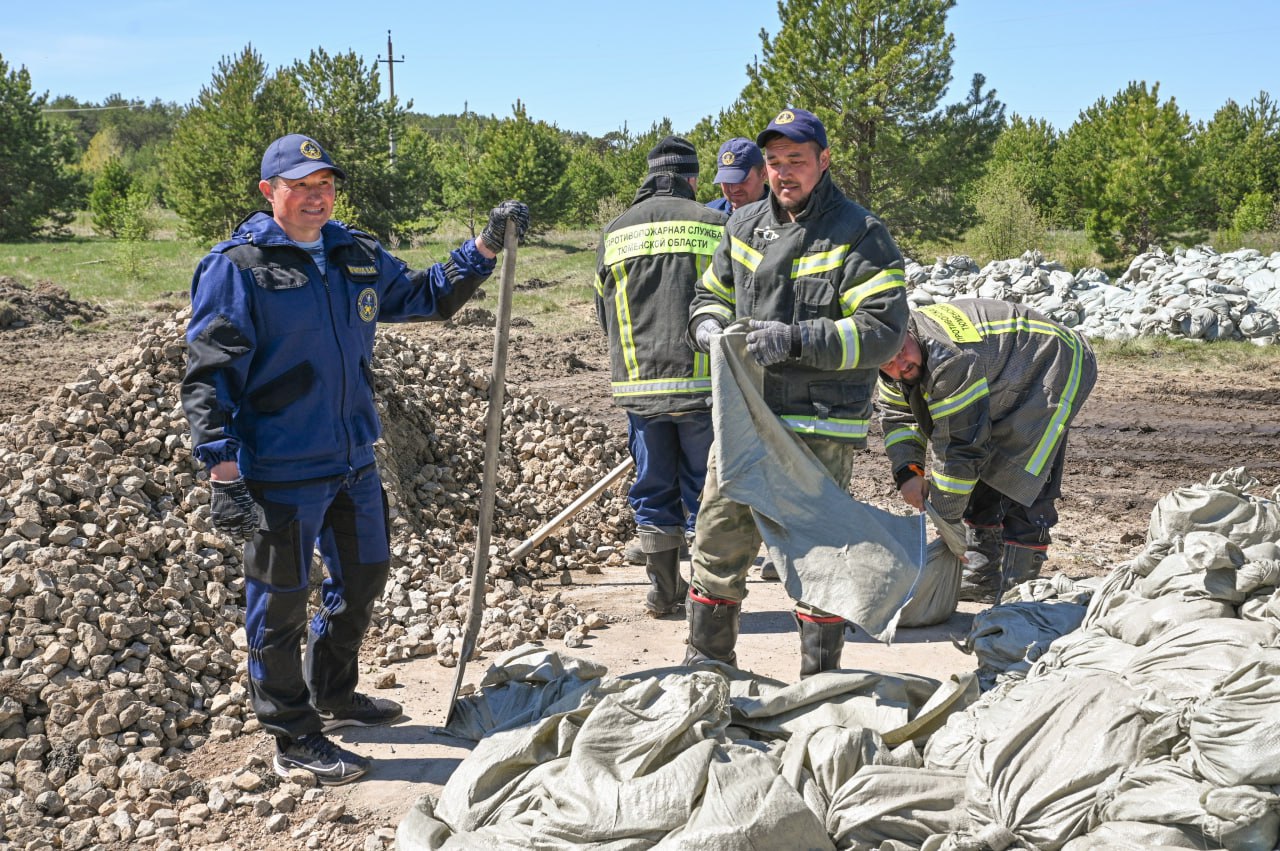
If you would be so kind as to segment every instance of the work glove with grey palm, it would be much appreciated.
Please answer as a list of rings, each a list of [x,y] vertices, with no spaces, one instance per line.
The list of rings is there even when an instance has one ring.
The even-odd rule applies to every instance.
[[[746,335],[746,347],[760,365],[768,366],[779,363],[787,359],[792,352],[793,344],[797,338],[797,330],[792,326],[783,322],[768,320],[750,320],[749,324],[752,330]]]
[[[236,539],[248,540],[259,527],[259,508],[253,499],[243,479],[228,481],[211,481],[212,493],[210,507],[211,518],[215,528]]]
[[[696,327],[694,337],[695,347],[700,351],[709,352],[714,337],[723,333],[723,328],[717,320],[713,319],[705,319]]]
[[[507,220],[513,220],[516,225],[517,242],[522,241],[530,225],[529,207],[522,202],[514,200],[506,200],[491,210],[489,220],[481,233],[480,238],[490,250],[496,253],[503,250]]]

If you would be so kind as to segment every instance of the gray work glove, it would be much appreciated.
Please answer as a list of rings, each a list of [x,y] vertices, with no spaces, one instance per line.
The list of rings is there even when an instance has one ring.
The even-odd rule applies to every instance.
[[[705,352],[709,352],[713,338],[723,333],[723,328],[717,320],[711,319],[704,319],[695,330],[695,347],[699,350]]]
[[[746,336],[747,349],[761,365],[767,366],[787,360],[792,344],[792,326],[783,322],[750,320],[749,324],[752,330]]]
[[[239,478],[231,481],[211,481],[212,494],[210,507],[213,526],[233,538],[243,540],[249,539],[259,526],[259,508],[253,499],[243,479]]]
[[[514,200],[506,200],[491,210],[489,220],[481,233],[480,238],[490,250],[496,253],[501,251],[504,246],[506,224],[509,218],[516,223],[517,242],[522,240],[528,229],[530,222],[528,206],[522,202]]]

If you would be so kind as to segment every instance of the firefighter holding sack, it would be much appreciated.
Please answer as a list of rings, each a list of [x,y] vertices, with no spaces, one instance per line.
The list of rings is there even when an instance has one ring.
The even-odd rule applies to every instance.
[[[1060,499],[1067,433],[1096,380],[1096,360],[1084,338],[1024,305],[993,299],[959,299],[912,311],[906,339],[896,357],[881,365],[880,397],[885,446],[902,499],[921,511],[927,498],[944,519],[968,523],[972,547],[962,578],[960,599],[994,603],[1011,586],[1038,577],[1058,517],[1055,502]],[[926,468],[927,448],[932,450],[932,464]]]
[[[771,191],[766,199],[736,209],[726,224],[726,234],[698,285],[688,324],[689,337],[699,351],[709,351],[715,336],[736,319],[750,319],[747,350],[764,368],[763,396],[772,411],[800,438],[842,488],[849,486],[855,454],[866,445],[878,367],[900,348],[908,317],[902,255],[883,224],[870,212],[847,198],[829,176],[830,155],[825,128],[813,112],[786,108],[756,138],[763,151]],[[735,665],[740,606],[747,594],[746,576],[763,540],[749,507],[722,496],[712,452],[692,554],[693,584],[688,603],[689,643],[686,664],[711,658]],[[801,677],[839,667],[844,643],[845,620],[797,600],[795,615],[801,641]]]

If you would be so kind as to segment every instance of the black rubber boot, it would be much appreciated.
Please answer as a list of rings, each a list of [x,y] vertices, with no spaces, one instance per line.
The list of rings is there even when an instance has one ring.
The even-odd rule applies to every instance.
[[[802,679],[817,673],[839,668],[845,639],[844,635],[846,624],[844,620],[825,622],[797,613],[793,613],[800,634],[801,644],[801,662],[800,675]]]
[[[680,573],[679,566],[679,552],[676,548],[665,551],[647,554],[646,569],[651,586],[646,598],[645,607],[651,617],[660,617],[675,612],[685,604],[689,586]]]
[[[1015,586],[1038,578],[1042,565],[1047,558],[1046,550],[1030,548],[1010,543],[1004,545],[1001,597]]]
[[[692,589],[687,599],[686,606],[689,628],[689,645],[683,664],[690,665],[709,660],[721,661],[737,667],[735,648],[739,627],[740,605],[734,602],[704,597]]]
[[[971,547],[966,554],[969,562],[963,566],[958,600],[990,604],[995,603],[1001,582],[1002,559],[1004,547],[1000,528],[971,529]]]

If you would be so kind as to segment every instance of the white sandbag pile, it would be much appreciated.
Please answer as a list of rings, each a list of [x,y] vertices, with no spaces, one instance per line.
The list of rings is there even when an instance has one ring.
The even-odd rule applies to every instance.
[[[1159,336],[1197,340],[1248,340],[1262,346],[1280,341],[1280,251],[1267,256],[1253,249],[1241,249],[1220,255],[1208,246],[1177,249],[1170,255],[1159,248],[1137,256],[1115,283],[1097,268],[1084,268],[1072,275],[1062,264],[1046,260],[1039,251],[1029,251],[1016,259],[993,261],[980,269],[972,259],[961,254],[939,260],[927,267],[909,260],[906,267],[910,303],[917,306],[964,297],[994,298],[1028,304],[1055,320],[1092,338],[1124,340],[1142,336]]]
[[[487,734],[437,798],[422,798],[397,829],[401,849],[525,847],[692,848],[834,848],[867,851],[968,851],[1186,848],[1271,851],[1280,839],[1280,649],[1280,505],[1238,468],[1166,495],[1152,513],[1152,537],[1143,552],[1094,586],[1059,577],[1023,584],[1005,603],[977,617],[970,641],[994,687],[978,697],[972,677],[943,684],[904,675],[838,670],[786,685],[724,667],[668,669],[615,678],[578,667],[577,682],[492,683],[472,700],[478,706],[462,735],[478,735],[474,717],[484,717]],[[493,707],[510,707],[522,724],[504,724]],[[539,670],[571,670],[539,661]]]

